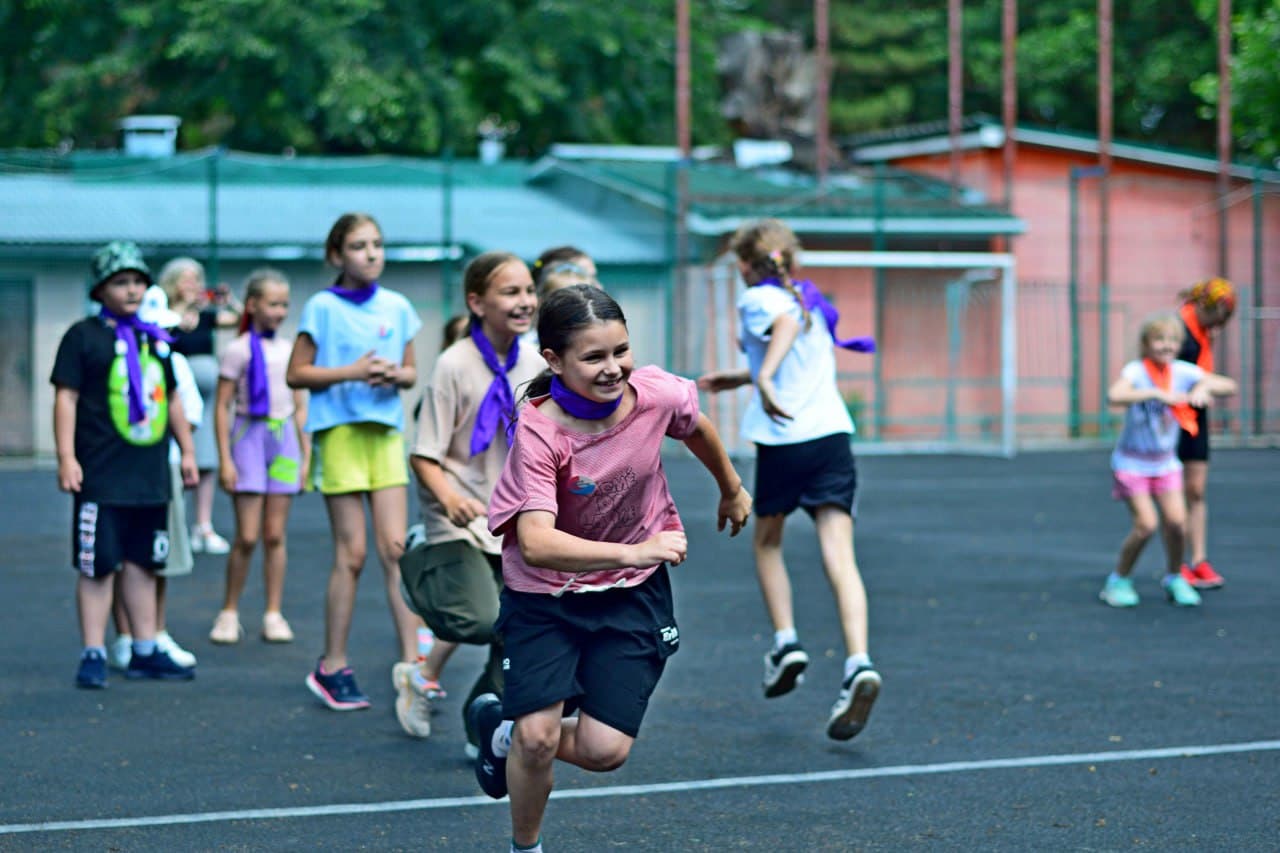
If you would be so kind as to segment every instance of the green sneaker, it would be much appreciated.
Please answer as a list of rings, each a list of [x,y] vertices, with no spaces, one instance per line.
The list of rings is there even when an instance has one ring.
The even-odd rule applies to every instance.
[[[1140,600],[1130,577],[1120,577],[1112,575],[1108,577],[1106,584],[1099,594],[1100,600],[1112,607],[1121,608],[1137,606]]]
[[[1169,601],[1178,607],[1191,607],[1200,606],[1202,599],[1198,592],[1179,574],[1171,574],[1166,576],[1162,583]]]

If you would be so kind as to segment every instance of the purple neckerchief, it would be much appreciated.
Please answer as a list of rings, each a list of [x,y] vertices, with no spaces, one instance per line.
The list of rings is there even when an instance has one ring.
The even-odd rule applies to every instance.
[[[270,410],[270,393],[266,361],[261,340],[275,338],[276,330],[269,330],[259,333],[252,324],[248,331],[250,356],[247,375],[248,411],[250,417],[260,418],[269,416]]]
[[[137,333],[145,333],[155,340],[171,343],[173,339],[165,330],[153,324],[143,322],[135,315],[118,315],[103,306],[100,311],[100,317],[114,322],[117,341],[124,342],[128,385],[129,424],[134,424],[145,420],[146,414],[143,398],[143,382]]]
[[[558,376],[552,376],[550,394],[553,400],[566,412],[573,417],[586,420],[600,420],[608,417],[617,410],[622,401],[623,395],[609,402],[598,402],[578,394],[564,385]]]
[[[516,364],[519,353],[519,339],[512,339],[504,364],[499,362],[495,349],[483,333],[479,320],[473,316],[470,322],[469,334],[481,354],[485,364],[493,373],[494,377],[480,405],[470,440],[470,455],[475,456],[487,450],[497,434],[499,425],[504,419],[507,423],[506,436],[509,447],[512,439],[512,427],[515,419],[515,403],[514,396],[507,374]]]
[[[365,287],[356,289],[348,289],[340,285],[341,277],[339,280],[329,287],[328,291],[345,300],[357,305],[362,305],[372,299],[378,289],[378,282],[373,282]]]
[[[836,336],[836,328],[839,318],[839,311],[823,295],[810,280],[792,280],[792,285],[799,291],[804,308],[808,311],[818,310],[823,316],[836,346],[856,352],[869,353],[877,352],[874,338],[869,336],[841,339]],[[769,278],[761,281],[757,284],[778,287],[787,289],[780,279]]]

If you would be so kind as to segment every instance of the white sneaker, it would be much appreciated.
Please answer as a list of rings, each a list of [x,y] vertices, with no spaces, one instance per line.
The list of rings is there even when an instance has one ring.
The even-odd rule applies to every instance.
[[[230,543],[210,527],[204,528],[197,526],[192,528],[190,545],[193,553],[206,553],[212,555],[224,555],[230,552]]]
[[[195,667],[197,662],[195,655],[179,646],[167,631],[159,631],[155,639],[157,649],[166,652],[171,659],[180,666],[186,668]]]
[[[125,634],[118,635],[108,646],[107,657],[108,664],[111,668],[122,672],[127,671],[132,655],[132,636]]]
[[[431,733],[430,717],[431,713],[430,699],[423,693],[415,689],[412,676],[417,669],[417,663],[400,662],[394,665],[392,672],[392,681],[397,691],[395,706],[396,716],[403,730],[412,737],[421,738],[429,737]]]

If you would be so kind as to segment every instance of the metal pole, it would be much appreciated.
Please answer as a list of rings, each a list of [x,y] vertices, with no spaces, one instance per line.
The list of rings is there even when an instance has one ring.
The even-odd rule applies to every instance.
[[[1253,213],[1253,275],[1252,298],[1253,315],[1253,429],[1255,435],[1260,435],[1264,428],[1263,395],[1264,359],[1263,350],[1264,344],[1261,313],[1264,301],[1264,205],[1262,169],[1255,166],[1252,203]]]
[[[1219,242],[1218,275],[1228,277],[1228,255],[1229,251],[1228,232],[1228,196],[1230,191],[1231,127],[1232,114],[1231,93],[1231,0],[1219,0],[1218,31],[1218,78],[1217,143],[1218,165],[1217,185],[1219,209]]]
[[[815,133],[817,178],[820,189],[825,186],[829,165],[830,154],[829,145],[829,100],[831,65],[829,49],[829,0],[815,0],[815,49],[817,69],[816,92],[816,106],[817,112]]]
[[[219,200],[219,162],[225,151],[224,146],[215,146],[208,162],[208,236],[207,261],[206,265],[207,281],[210,286],[216,286],[220,279],[218,214]]]
[[[1015,137],[1017,104],[1016,75],[1017,65],[1017,0],[1003,0],[1002,35],[1003,81],[1002,96],[1004,136],[1003,151],[1003,171],[1004,205],[1011,210],[1013,205],[1013,187],[1017,145]]]
[[[1109,310],[1110,288],[1109,284],[1110,236],[1109,226],[1110,212],[1109,184],[1112,161],[1111,150],[1113,119],[1113,21],[1112,0],[1099,0],[1098,28],[1099,46],[1099,82],[1098,101],[1099,123],[1099,165],[1102,172],[1100,180],[1099,259],[1099,416],[1105,412],[1104,394],[1110,379],[1109,353]],[[1100,432],[1108,423],[1106,418],[1100,417]]]
[[[679,162],[676,169],[675,204],[676,252],[675,250],[673,285],[676,294],[684,294],[688,251],[687,215],[688,211],[688,170],[691,150],[690,86],[690,0],[676,0],[676,44],[675,81],[676,133],[679,152]],[[676,369],[695,369],[699,366],[675,364]],[[667,324],[673,324],[676,314],[668,313]],[[668,351],[669,364],[674,354]]]
[[[1074,438],[1080,436],[1081,404],[1081,352],[1079,310],[1079,248],[1078,199],[1080,170],[1073,166],[1069,171],[1069,273],[1068,290],[1070,333],[1069,435]]]
[[[885,161],[878,161],[875,166],[874,203],[874,215],[873,250],[884,251],[886,242],[884,230],[885,202],[885,184],[888,178]],[[873,419],[876,439],[883,440],[886,413],[885,386],[883,367],[883,354],[879,354],[873,361],[874,393]],[[874,336],[883,341],[886,287],[884,268],[877,265],[874,269]]]
[[[962,0],[948,0],[948,113],[950,160],[950,176],[951,192],[953,199],[959,191],[961,175],[960,152],[960,138],[963,109],[963,99],[962,76],[963,71]]]

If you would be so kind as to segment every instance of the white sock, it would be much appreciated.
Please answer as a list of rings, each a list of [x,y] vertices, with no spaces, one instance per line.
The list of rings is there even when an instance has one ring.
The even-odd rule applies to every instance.
[[[505,758],[509,753],[511,742],[511,738],[513,727],[513,722],[509,720],[504,720],[494,731],[491,740],[491,747],[495,756],[499,758]]]
[[[787,629],[776,631],[774,635],[774,650],[780,649],[790,643],[794,643],[798,642],[798,636],[796,628],[792,627]]]
[[[871,661],[868,653],[858,653],[847,658],[844,665],[844,677],[847,678],[851,675],[861,666],[871,666]]]
[[[543,850],[540,836],[539,838],[532,847],[518,847],[512,839],[511,848],[511,853],[543,853]]]

